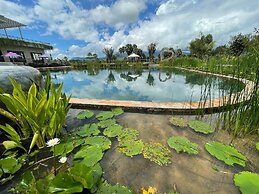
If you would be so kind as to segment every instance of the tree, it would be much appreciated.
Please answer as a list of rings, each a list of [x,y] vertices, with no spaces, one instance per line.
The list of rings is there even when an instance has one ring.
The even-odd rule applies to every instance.
[[[249,35],[242,35],[241,33],[233,37],[232,38],[229,43],[230,53],[235,56],[239,56],[247,49],[249,41]]]
[[[152,44],[148,45],[148,49],[149,57],[150,61],[154,61],[154,54],[156,50],[156,45],[157,47],[156,43],[150,43]]]
[[[214,45],[213,36],[210,34],[206,35],[201,34],[200,37],[195,39],[190,42],[189,47],[191,54],[191,55],[202,59],[203,58],[207,57],[211,52]]]
[[[212,51],[212,55],[228,55],[230,51],[229,52],[229,47],[226,46],[226,45],[222,45],[217,47]]]
[[[103,53],[106,55],[106,59],[107,63],[111,63],[114,57],[113,52],[114,54],[114,49],[111,47],[106,47],[103,49]]]
[[[147,58],[146,57],[142,50],[138,48],[136,44],[128,44],[125,46],[123,46],[119,48],[119,52],[121,53],[125,53],[126,52],[128,56],[133,53],[134,53],[140,56],[140,58],[145,59],[143,58]]]
[[[183,53],[181,49],[177,49],[175,53],[176,55],[176,57],[180,57],[184,54]]]

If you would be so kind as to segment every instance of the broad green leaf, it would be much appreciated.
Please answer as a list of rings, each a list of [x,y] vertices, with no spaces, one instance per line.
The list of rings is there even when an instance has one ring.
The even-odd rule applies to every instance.
[[[74,147],[73,142],[63,142],[65,143],[61,143],[55,146],[55,148],[53,147],[52,146],[51,151],[52,151],[55,153],[52,153],[56,156],[63,155],[65,155],[73,151]],[[55,152],[54,151],[55,149]]]
[[[12,149],[20,146],[15,142],[13,141],[5,141],[2,143],[6,150]]]
[[[116,120],[114,119],[110,119],[106,120],[100,121],[97,123],[98,127],[102,128],[106,128],[115,124],[116,124]]]
[[[130,140],[137,140],[138,136],[139,136],[139,132],[135,129],[129,128],[125,128],[122,132],[118,137],[118,141],[122,141],[123,139]]]
[[[123,139],[123,140],[119,142],[119,151],[125,154],[126,155],[131,157],[135,155],[141,154],[143,150],[144,144],[142,140],[136,140],[138,141],[132,140],[134,141],[128,140]]]
[[[169,121],[170,121],[170,123],[176,126],[183,127],[187,127],[188,125],[188,120],[182,118],[174,117],[175,116],[171,117]]]
[[[234,175],[234,181],[235,185],[239,187],[239,188],[242,193],[243,194],[259,194],[259,174],[254,173],[245,171]]]
[[[121,107],[117,107],[112,109],[111,110],[115,116],[116,116],[120,115],[124,113],[123,109]]]
[[[36,181],[34,176],[32,172],[33,171],[26,171],[22,176],[22,180],[17,184],[14,190],[18,193],[32,193],[34,194],[38,193],[36,186]]]
[[[2,159],[0,159],[0,166],[4,173],[8,173],[13,174],[18,171],[21,167],[22,166],[18,161],[17,159],[9,157]]]
[[[205,144],[205,147],[208,152],[219,160],[221,160],[225,162],[225,163],[229,165],[238,164],[242,166],[245,166],[247,161],[246,157],[237,151],[234,147],[227,145],[225,145],[219,142],[212,141]]]
[[[97,135],[101,132],[98,130],[98,126],[94,123],[92,124],[86,124],[82,127],[80,127],[80,131],[76,132],[76,134],[82,137],[85,137],[93,135]]]
[[[58,193],[56,192],[63,193],[67,193],[65,194],[81,192],[83,191],[83,187],[82,184],[74,180],[72,176],[66,173],[60,172],[51,182],[49,188],[49,192],[52,193]]]
[[[97,192],[97,194],[133,194],[133,191],[127,187],[126,186],[122,186],[118,184],[114,185],[111,185],[106,182],[104,182],[104,184],[103,182]]]
[[[96,118],[100,121],[101,121],[113,118],[114,117],[114,113],[110,111],[104,111],[106,112],[102,112],[96,115]]]
[[[94,166],[97,162],[101,160],[103,156],[102,148],[98,146],[94,145],[95,146],[87,146],[81,147],[81,149],[74,155],[74,159],[83,159],[83,160],[79,162],[81,162],[85,164],[85,165],[89,167]]]
[[[103,136],[97,136],[93,137],[86,137],[85,140],[85,144],[88,145],[95,145],[100,147],[100,149],[101,147],[103,151],[109,149],[111,147],[111,143],[110,139],[107,138]]]
[[[171,162],[171,154],[170,150],[161,144],[159,143],[147,143],[144,145],[143,154],[144,158],[150,159],[149,160],[154,162],[161,166],[170,164]]]
[[[178,136],[174,136],[170,137],[167,141],[167,142],[169,146],[170,147],[176,150],[178,154],[180,152],[185,152],[189,154],[198,154],[198,145],[189,141],[186,137]]]
[[[194,131],[206,134],[209,134],[214,132],[214,129],[208,124],[201,121],[195,120],[191,120],[193,121],[189,121],[189,127],[193,129]]]
[[[83,111],[77,114],[76,118],[79,119],[87,119],[91,118],[94,114],[92,111],[86,110],[84,111]]]
[[[103,132],[103,134],[107,136],[108,137],[115,137],[119,136],[122,132],[122,128],[123,128],[121,125],[117,124],[110,126],[106,128]]]
[[[256,148],[259,152],[259,142],[257,142],[256,144]]]
[[[7,134],[9,134],[8,138],[11,140],[15,141],[16,142],[20,142],[20,137],[19,135],[13,127],[8,124],[5,125],[7,126],[0,125],[0,128],[4,130]]]

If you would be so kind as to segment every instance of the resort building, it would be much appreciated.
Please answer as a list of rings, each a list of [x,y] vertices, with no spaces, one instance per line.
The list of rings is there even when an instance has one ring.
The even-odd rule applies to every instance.
[[[0,15],[0,30],[3,30],[4,34],[0,33],[0,62],[13,62],[17,64],[44,63],[44,56],[45,50],[52,50],[53,48],[49,43],[45,43],[37,41],[29,40],[24,38],[21,31],[21,27],[27,26],[23,24]],[[20,37],[15,37],[8,35],[6,29],[8,29],[9,28],[18,28],[20,35]]]

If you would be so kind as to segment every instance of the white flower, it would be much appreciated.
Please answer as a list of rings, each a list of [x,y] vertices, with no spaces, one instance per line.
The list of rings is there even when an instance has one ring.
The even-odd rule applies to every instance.
[[[67,161],[67,157],[61,157],[59,161],[61,163],[65,163]]]
[[[55,138],[50,140],[46,143],[47,145],[47,147],[52,147],[60,143],[59,141],[61,140],[59,138]]]

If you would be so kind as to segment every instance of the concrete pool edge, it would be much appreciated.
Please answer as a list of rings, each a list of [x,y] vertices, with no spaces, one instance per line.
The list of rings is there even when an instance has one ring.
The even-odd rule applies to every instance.
[[[114,107],[122,107],[125,111],[134,112],[157,113],[163,113],[186,114],[195,114],[200,111],[207,112],[216,112],[224,110],[225,107],[229,105],[235,105],[242,102],[249,100],[252,90],[254,86],[254,82],[249,80],[244,79],[240,79],[235,77],[207,72],[182,68],[177,68],[184,70],[203,74],[212,75],[229,79],[234,79],[243,83],[245,87],[242,91],[235,94],[230,97],[226,96],[219,98],[210,99],[206,101],[186,102],[157,102],[135,101],[114,100],[98,99],[87,99],[71,98],[70,101],[72,108],[81,108],[83,109],[88,108],[108,110]],[[236,99],[239,95],[238,100]]]

